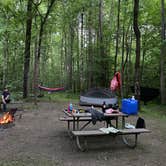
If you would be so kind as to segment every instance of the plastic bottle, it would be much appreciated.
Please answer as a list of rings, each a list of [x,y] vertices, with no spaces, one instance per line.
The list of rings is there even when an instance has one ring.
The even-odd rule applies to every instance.
[[[134,100],[135,100],[135,97],[133,95],[131,99]]]
[[[106,105],[105,101],[104,100],[102,107],[102,112],[105,113]]]
[[[70,112],[71,111],[73,110],[73,106],[72,103],[70,103],[69,108]]]
[[[73,106],[71,102],[68,106],[68,112],[70,112],[71,113],[73,109]]]

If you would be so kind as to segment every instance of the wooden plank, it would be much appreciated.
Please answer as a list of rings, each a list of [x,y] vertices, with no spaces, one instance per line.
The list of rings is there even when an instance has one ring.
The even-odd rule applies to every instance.
[[[135,129],[125,129],[119,130],[120,133],[125,134],[134,134],[145,133],[149,133],[150,131],[150,130],[143,128],[137,128]]]
[[[68,116],[71,117],[75,116],[73,117],[91,117],[91,113],[87,112],[74,113],[70,113],[66,110],[62,111]],[[113,114],[104,113],[104,116],[107,117],[128,117],[128,115],[121,112],[117,113],[111,113]]]
[[[62,121],[74,121],[73,117],[60,117],[59,120]],[[90,117],[81,117],[80,116],[79,121],[88,121],[93,119]],[[74,120],[77,121],[77,120],[78,119]]]
[[[90,136],[97,135],[95,136],[100,135],[111,135],[109,134],[118,135],[133,134],[148,133],[151,131],[147,129],[120,129],[122,130],[118,130],[120,131],[116,133],[105,133],[99,130],[91,130],[85,131],[87,130],[81,131],[72,131],[73,135],[78,136]]]
[[[110,135],[99,130],[91,130],[85,131],[87,130],[83,130],[81,131],[72,131],[73,135],[78,136],[87,136],[100,135]]]

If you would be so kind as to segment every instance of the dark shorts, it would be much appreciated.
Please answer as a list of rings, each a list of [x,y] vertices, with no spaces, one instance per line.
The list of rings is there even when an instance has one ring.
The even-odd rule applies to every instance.
[[[10,103],[10,99],[6,100],[5,99],[6,103]]]

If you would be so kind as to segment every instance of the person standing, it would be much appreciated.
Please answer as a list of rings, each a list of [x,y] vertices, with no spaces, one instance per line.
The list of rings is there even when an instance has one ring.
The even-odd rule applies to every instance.
[[[9,88],[5,88],[3,92],[2,93],[2,101],[3,107],[3,111],[6,112],[7,108],[7,103],[11,102],[10,101],[10,93],[8,89]]]

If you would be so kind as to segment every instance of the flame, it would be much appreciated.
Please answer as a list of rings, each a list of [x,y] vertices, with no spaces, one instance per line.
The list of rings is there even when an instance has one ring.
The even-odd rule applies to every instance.
[[[4,124],[9,123],[14,121],[14,119],[10,113],[8,112],[4,114],[3,117],[0,118],[0,124]]]

